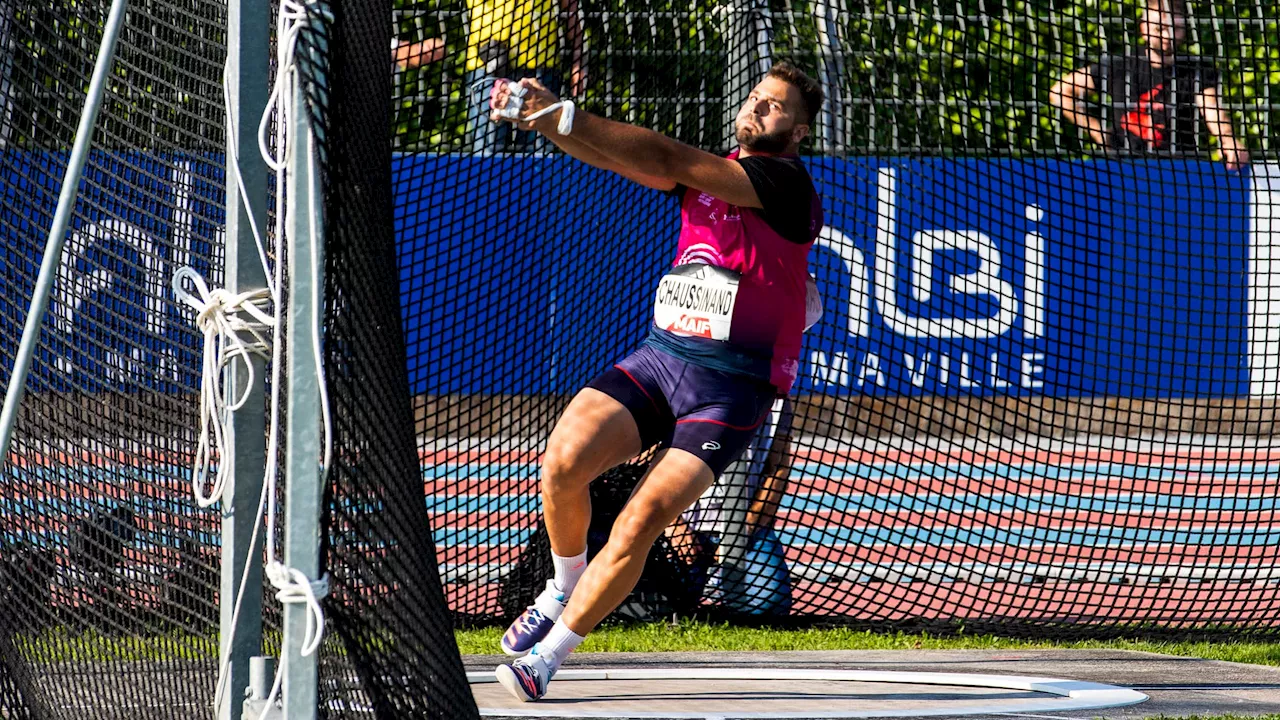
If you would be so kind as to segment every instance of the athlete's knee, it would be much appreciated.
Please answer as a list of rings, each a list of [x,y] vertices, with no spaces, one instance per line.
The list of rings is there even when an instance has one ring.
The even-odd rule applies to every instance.
[[[541,464],[541,483],[544,492],[555,492],[580,489],[589,483],[592,478],[590,470],[586,468],[581,453],[574,448],[558,443],[550,443]]]
[[[609,543],[620,549],[625,548],[646,551],[678,515],[678,511],[659,503],[640,501],[633,499],[624,509],[617,519],[611,532]]]

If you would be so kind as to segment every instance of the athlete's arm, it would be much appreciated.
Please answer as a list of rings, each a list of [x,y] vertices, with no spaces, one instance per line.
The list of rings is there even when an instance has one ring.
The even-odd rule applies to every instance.
[[[1207,86],[1196,96],[1196,104],[1204,120],[1208,132],[1217,139],[1221,147],[1224,165],[1230,170],[1235,171],[1248,164],[1249,160],[1248,152],[1235,137],[1229,113],[1220,106],[1217,87]]]
[[[689,146],[647,129],[610,120],[580,111],[574,122],[573,136],[612,161],[623,164],[642,174],[664,178],[674,186],[678,184],[705,192],[732,205],[762,209],[762,203],[747,173],[738,162]],[[549,131],[555,132],[553,124]]]
[[[560,135],[554,131],[546,136],[551,141],[567,154],[585,163],[597,168],[615,173],[646,187],[662,191],[669,191],[675,188],[676,182],[661,178],[646,175],[615,163],[585,144],[570,136]]]
[[[1061,110],[1064,118],[1073,124],[1087,131],[1091,139],[1100,146],[1106,146],[1106,131],[1101,120],[1082,109],[1083,101],[1087,94],[1096,91],[1096,80],[1091,66],[1086,66],[1066,75],[1051,87],[1049,94],[1049,100],[1051,104]]]
[[[679,184],[705,192],[728,203],[742,207],[759,208],[763,206],[747,173],[739,163],[689,146],[647,129],[598,117],[582,110],[576,111],[571,135],[574,140],[589,147],[613,165],[645,176],[665,179],[668,190]],[[523,115],[528,115],[554,104],[560,100],[534,80],[524,80],[529,92],[524,98]],[[560,115],[559,110],[529,123],[521,123],[521,127],[537,130],[555,141]],[[505,99],[500,92],[499,101],[505,103]]]

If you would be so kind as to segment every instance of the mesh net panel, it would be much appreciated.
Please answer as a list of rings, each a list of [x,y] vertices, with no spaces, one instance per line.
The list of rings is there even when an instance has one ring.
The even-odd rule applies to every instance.
[[[322,128],[326,209],[325,362],[334,423],[336,453],[326,499],[327,568],[334,585],[327,619],[338,641],[329,643],[328,664],[349,663],[359,683],[325,682],[322,688],[322,706],[338,717],[372,709],[379,717],[451,720],[478,716],[453,637],[453,620],[445,606],[426,507],[423,500],[399,314],[398,285],[386,274],[396,265],[391,180],[391,77],[388,60],[390,5],[382,0],[359,0],[337,6],[332,30],[329,110]]]
[[[550,571],[538,496],[538,461],[569,397],[644,341],[656,282],[672,261],[680,220],[676,199],[576,163],[543,140],[488,123],[483,105],[493,76],[534,76],[595,114],[644,126],[711,152],[730,151],[740,104],[775,59],[790,58],[820,81],[827,99],[801,152],[825,206],[826,228],[809,256],[825,315],[804,337],[795,389],[737,465],[655,545],[643,580],[617,617],[643,619],[678,612],[750,620],[978,628],[1064,637],[1113,633],[1270,633],[1276,609],[1273,422],[1277,312],[1269,302],[1279,16],[1267,4],[1203,2],[1189,6],[1178,49],[1153,70],[1149,46],[1160,42],[1142,3],[704,3],[511,1],[498,3],[343,4],[333,9],[330,105],[318,112],[325,148],[327,365],[339,442],[326,503],[326,567],[334,579],[322,678],[325,715],[464,717],[476,712],[457,664],[448,622],[497,622],[528,604]],[[218,2],[132,2],[15,442],[0,481],[0,715],[19,717],[188,717],[210,706],[216,673],[217,514],[197,511],[186,486],[196,432],[199,337],[166,288],[175,267],[189,264],[220,285],[224,190],[221,74],[226,7]],[[0,181],[5,200],[0,217],[0,372],[9,373],[106,14],[106,2],[59,8],[0,1]],[[598,551],[651,454],[597,480],[589,547]],[[385,53],[391,36],[405,41],[393,73]]]
[[[197,413],[202,338],[168,286],[176,268],[191,265],[215,287],[222,285],[225,232],[223,63],[226,57],[226,3],[131,1],[15,440],[0,485],[0,718],[187,718],[211,715],[218,669],[219,512],[198,509],[189,484],[199,425]],[[369,197],[369,203],[328,202],[327,357],[337,425],[336,462],[327,494],[325,562],[334,584],[326,605],[330,635],[321,660],[321,714],[326,717],[475,717],[441,592],[416,458],[395,287],[370,278],[395,263],[390,198],[390,75],[386,56],[390,7],[363,1],[334,9],[338,30],[318,11],[303,39],[300,67],[326,159],[328,140],[352,150],[325,167],[326,198]],[[5,199],[0,216],[0,364],[7,384],[110,3],[55,7],[0,1],[0,56],[4,69],[0,107],[0,182]],[[265,652],[279,654],[280,605],[264,597]],[[335,107],[316,79],[326,74],[337,87]],[[397,424],[399,434],[368,422],[374,414]]]
[[[540,453],[568,398],[644,340],[657,281],[672,263],[681,219],[677,200],[575,161],[541,139],[510,132],[483,119],[492,76],[537,77],[590,112],[652,129],[712,153],[732,150],[735,113],[774,60],[791,59],[821,83],[827,99],[800,151],[825,207],[826,226],[809,256],[825,315],[805,336],[787,426],[765,438],[662,538],[621,617],[652,617],[689,608],[708,617],[974,629],[1066,637],[1120,633],[1272,632],[1277,601],[1273,425],[1276,314],[1269,301],[1272,190],[1280,16],[1266,3],[1196,2],[1177,22],[1176,47],[1152,60],[1160,30],[1141,3],[844,2],[513,2],[398,5],[394,180],[401,295],[426,490],[447,596],[456,616],[477,623],[509,618],[529,603],[551,571],[538,494]],[[593,485],[592,552],[600,547],[643,462],[610,471]]]
[[[168,279],[178,266],[191,265],[216,283],[221,277],[223,105],[220,83],[225,50],[225,3],[140,0],[131,4],[111,75],[13,443],[0,475],[0,713],[16,717],[190,717],[211,705],[216,667],[217,515],[198,511],[187,484],[196,431],[200,337],[170,294]],[[4,198],[0,218],[0,384],[7,386],[110,3],[56,4],[14,1],[0,2],[0,182]]]

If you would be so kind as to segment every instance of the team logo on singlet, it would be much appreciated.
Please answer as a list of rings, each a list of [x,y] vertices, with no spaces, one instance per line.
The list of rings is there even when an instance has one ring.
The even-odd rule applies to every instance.
[[[799,366],[798,360],[794,359],[788,359],[781,364],[781,372],[793,381],[794,381],[798,374]]]
[[[736,222],[741,221],[741,212],[738,208],[731,208],[722,214],[717,214],[714,208],[708,215],[709,219],[714,223],[722,221],[729,222]]]
[[[715,246],[705,243],[695,243],[687,247],[680,256],[675,264],[680,265],[699,263],[717,266],[723,265],[723,257]]]

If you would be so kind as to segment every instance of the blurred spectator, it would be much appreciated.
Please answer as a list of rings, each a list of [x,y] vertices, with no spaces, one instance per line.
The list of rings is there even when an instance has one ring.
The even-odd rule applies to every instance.
[[[217,623],[217,614],[214,599],[219,590],[220,576],[218,569],[220,560],[216,552],[201,545],[197,538],[185,535],[179,541],[176,567],[166,575],[164,583],[164,619],[174,626],[190,632],[203,632]]]
[[[1139,154],[1194,157],[1207,150],[1199,141],[1198,114],[1209,134],[1217,139],[1226,168],[1237,171],[1248,163],[1248,154],[1234,134],[1228,112],[1220,105],[1219,72],[1210,60],[1177,53],[1188,32],[1185,0],[1147,0],[1139,28],[1145,47],[1131,56],[1109,56],[1066,75],[1050,89],[1050,102],[1061,110],[1065,119],[1086,131],[1094,143],[1107,149]],[[1101,118],[1085,108],[1090,94],[1101,93],[1104,111]]]
[[[397,40],[393,41],[392,49],[395,62],[403,69],[415,68],[444,59],[445,55],[445,41],[441,38],[431,38],[415,43],[401,43]]]
[[[0,603],[5,607],[21,607],[22,611],[0,613],[9,615],[14,630],[38,629],[52,622],[51,584],[56,570],[55,562],[50,552],[31,545],[23,540],[0,548]]]
[[[127,507],[117,506],[108,512],[100,510],[91,517],[83,518],[78,521],[72,537],[70,559],[83,573],[83,588],[99,611],[97,618],[105,622],[107,631],[126,631],[128,594],[124,586],[124,577],[119,571],[126,563],[126,550],[132,547],[137,536],[138,525],[135,513]]]
[[[535,77],[552,92],[558,95],[562,88],[558,33],[562,17],[570,56],[569,75],[570,97],[581,97],[586,85],[584,42],[578,0],[468,0],[469,22],[466,62],[466,90],[468,101],[468,128],[472,152],[486,154],[509,151],[514,139],[514,149],[521,152],[550,150],[549,142],[532,131],[518,131],[506,123],[495,124],[489,121],[489,98],[494,79]],[[444,59],[446,52],[444,39],[432,38],[417,43],[397,44],[393,50],[396,61],[402,68],[413,68]]]
[[[83,518],[78,521],[72,548],[72,560],[90,576],[103,581],[125,562],[124,549],[133,544],[137,533],[137,525],[134,512],[127,507],[117,506],[109,512],[99,511],[91,518]]]

